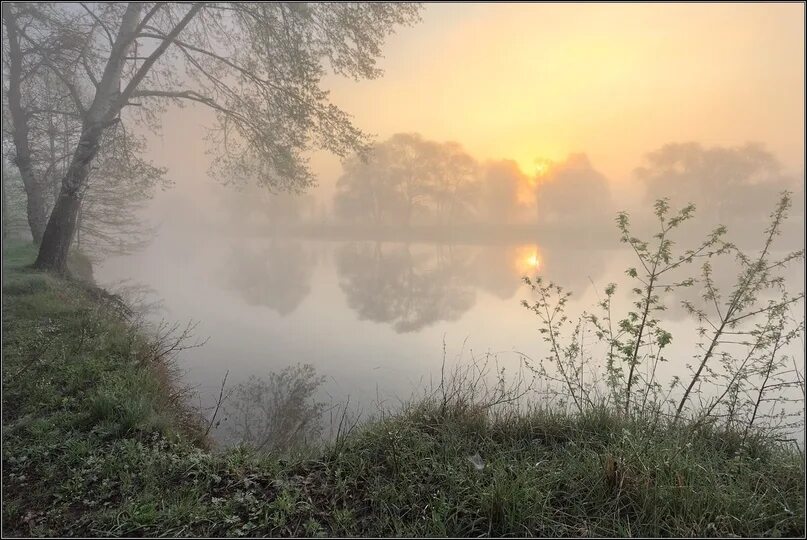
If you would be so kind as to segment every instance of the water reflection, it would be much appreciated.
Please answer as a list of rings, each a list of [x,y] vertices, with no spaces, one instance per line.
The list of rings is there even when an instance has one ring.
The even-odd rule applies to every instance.
[[[258,248],[240,245],[231,249],[228,265],[228,284],[231,289],[237,291],[248,305],[268,307],[283,316],[292,313],[309,294],[315,259],[314,253],[306,248],[300,241],[272,239],[265,245]]]
[[[314,398],[314,373],[278,371],[292,359],[315,364],[321,372],[332,373],[345,394],[362,394],[377,384],[390,395],[406,396],[417,379],[437,373],[442,337],[460,356],[466,336],[475,349],[516,350],[541,359],[545,345],[536,334],[537,320],[518,303],[530,295],[520,278],[538,275],[573,292],[571,314],[594,310],[609,281],[619,284],[614,306],[615,322],[633,308],[631,287],[641,285],[625,276],[625,269],[641,265],[628,245],[620,244],[614,212],[629,209],[635,235],[651,242],[659,227],[652,210],[655,199],[669,195],[674,209],[693,201],[697,207],[695,218],[682,227],[673,247],[677,253],[695,247],[718,222],[729,227],[729,238],[751,256],[761,247],[768,217],[782,189],[794,189],[794,207],[775,248],[783,253],[804,246],[804,176],[786,172],[762,146],[709,147],[694,143],[665,145],[645,157],[626,193],[635,189],[636,198],[615,195],[614,185],[584,153],[555,162],[541,161],[533,171],[524,171],[513,160],[479,161],[455,144],[437,143],[411,133],[379,144],[372,160],[349,159],[332,199],[318,191],[305,196],[271,195],[260,189],[224,190],[219,211],[201,212],[185,195],[174,193],[162,197],[164,228],[142,257],[125,259],[106,277],[131,277],[151,284],[165,297],[170,320],[202,319],[212,342],[194,353],[187,365],[190,379],[218,398],[222,357],[242,384],[228,407],[230,439],[265,448],[281,447],[318,436],[317,416],[323,407]],[[657,314],[673,339],[663,377],[681,376],[697,347],[697,322],[681,304],[682,300],[711,311],[712,303],[703,299],[703,284],[662,294],[666,310]],[[736,282],[739,262],[731,255],[712,264],[712,278],[726,299]],[[804,282],[804,262],[782,269],[788,285]],[[700,274],[697,262],[664,276],[669,283]],[[760,303],[775,297],[776,290],[761,291]],[[148,299],[139,302],[145,310],[155,308]],[[215,282],[210,279],[211,268],[218,270]]]
[[[440,321],[455,321],[472,308],[477,299],[476,291],[481,290],[503,300],[511,299],[520,287],[522,277],[540,272],[550,279],[561,279],[583,290],[605,270],[604,252],[577,250],[548,250],[534,245],[512,246],[451,246],[371,243],[348,243],[336,249],[336,270],[349,307],[358,313],[360,319],[389,324],[399,333],[416,331]]]
[[[537,265],[534,271],[528,272],[526,268],[522,271],[521,275],[541,275],[544,279],[561,284],[567,289],[572,291],[577,295],[582,295],[594,282],[599,285],[606,270],[606,263],[608,259],[613,258],[614,250],[596,249],[590,249],[572,246],[556,241],[548,241],[536,249],[535,254]],[[529,260],[524,262],[525,267]]]
[[[597,250],[569,249],[557,243],[517,245],[457,245],[368,242],[352,242],[335,246],[334,263],[340,289],[346,298],[347,306],[357,314],[359,319],[388,324],[398,333],[415,332],[441,321],[456,321],[477,303],[477,292],[482,291],[502,300],[512,299],[521,286],[523,276],[539,274],[563,283],[580,294],[605,271],[606,252]],[[311,284],[317,260],[316,251],[311,243],[273,238],[257,245],[247,243],[232,247],[224,275],[226,286],[237,293],[247,305],[268,307],[283,317],[293,313],[311,292]]]
[[[247,381],[236,386],[223,407],[228,442],[244,445],[259,451],[284,451],[319,440],[322,433],[322,416],[326,408],[326,403],[317,401],[315,394],[325,380],[325,376],[318,376],[313,366],[306,364],[287,367],[279,372],[272,372],[266,377],[250,376]]]
[[[693,286],[676,290],[675,293],[663,293],[663,298],[666,308],[664,318],[673,321],[684,321],[692,316],[684,306],[685,301],[694,306],[708,310],[713,307],[713,302],[703,299],[708,290],[702,265],[696,266],[686,266],[670,275],[670,280],[681,281],[688,277],[694,277],[696,280]],[[744,275],[739,274],[737,260],[734,254],[712,257],[709,261],[709,277],[713,290],[724,300],[730,297],[735,288],[742,283]],[[799,284],[804,283],[804,262],[797,260],[776,269],[777,275],[782,276],[782,283],[795,292]],[[756,295],[762,303],[779,299],[781,294],[780,288],[771,286],[762,290]],[[770,253],[771,260],[780,261],[793,252],[782,250],[788,247],[783,241],[775,244],[776,249]],[[749,258],[758,256],[759,249],[742,250]],[[757,248],[761,248],[763,242],[761,238],[755,238]]]
[[[521,285],[521,276],[534,273],[540,266],[540,256],[538,246],[503,246],[496,245],[476,247],[471,270],[470,281],[477,287],[503,300],[511,299]]]
[[[336,252],[336,266],[341,288],[346,296],[349,307],[358,313],[359,319],[388,323],[398,332],[414,332],[439,320],[454,321],[475,304],[475,290],[466,279],[469,272],[469,261],[465,250],[441,246],[422,247],[398,244],[394,245],[350,243],[339,247]]]

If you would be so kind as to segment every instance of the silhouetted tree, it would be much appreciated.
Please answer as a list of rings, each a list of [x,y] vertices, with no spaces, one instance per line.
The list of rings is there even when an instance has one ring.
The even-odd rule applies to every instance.
[[[710,219],[727,225],[746,224],[755,226],[766,221],[771,207],[778,201],[782,190],[804,190],[796,180],[783,174],[781,165],[777,159],[760,144],[749,143],[742,146],[706,148],[695,142],[668,144],[646,155],[644,165],[636,169],[636,175],[645,187],[645,200],[649,202],[662,197],[668,197],[673,205],[695,204],[702,221]],[[794,213],[803,213],[803,206]]]
[[[474,204],[478,194],[478,164],[458,143],[449,142],[432,149],[435,153],[436,173],[429,176],[434,183],[430,191],[436,207],[437,220],[443,224],[449,224],[468,219],[472,214]]]
[[[315,206],[314,198],[311,194],[303,193],[271,193],[253,184],[237,189],[229,190],[221,196],[222,209],[228,224],[236,227],[240,230],[258,230],[263,233],[278,231],[304,222],[312,218]]]
[[[481,221],[491,223],[512,223],[520,220],[524,217],[526,208],[526,201],[519,200],[519,194],[529,187],[527,176],[520,169],[516,162],[511,160],[502,160],[484,164],[482,169],[477,207],[477,214]]]
[[[337,216],[344,220],[407,226],[414,224],[447,224],[466,219],[472,214],[477,192],[478,164],[457,143],[442,144],[426,140],[418,134],[396,134],[388,140],[374,146],[364,159],[357,156],[346,161],[343,174],[338,181],[335,208]]]
[[[586,154],[572,154],[565,161],[550,165],[547,171],[540,179],[537,186],[537,208],[539,220],[544,223],[574,223],[609,220],[613,218],[615,211],[607,179],[593,168]]]
[[[337,182],[337,193],[334,199],[334,212],[340,220],[366,222],[378,225],[386,221],[398,220],[402,203],[401,198],[390,179],[389,171],[383,158],[384,149],[375,146],[367,160],[355,155],[344,162],[342,175]]]

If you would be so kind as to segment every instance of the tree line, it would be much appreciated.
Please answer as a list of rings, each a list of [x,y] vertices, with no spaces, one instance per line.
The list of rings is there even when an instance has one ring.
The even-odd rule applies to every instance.
[[[333,203],[335,218],[347,222],[406,227],[420,225],[455,225],[471,223],[538,223],[563,225],[610,222],[625,203],[615,200],[606,177],[594,167],[585,153],[575,153],[558,162],[545,161],[541,171],[531,175],[524,172],[511,160],[479,162],[457,144],[431,141],[418,134],[397,134],[373,147],[366,155],[351,157],[345,164]],[[651,204],[658,197],[669,197],[677,204],[693,203],[708,217],[723,223],[747,222],[757,225],[767,217],[768,208],[775,203],[781,190],[802,190],[796,179],[785,175],[777,159],[759,143],[732,147],[705,147],[696,142],[668,144],[645,155],[641,166],[634,170],[635,185],[642,190],[644,203]],[[803,205],[794,209],[803,216]]]

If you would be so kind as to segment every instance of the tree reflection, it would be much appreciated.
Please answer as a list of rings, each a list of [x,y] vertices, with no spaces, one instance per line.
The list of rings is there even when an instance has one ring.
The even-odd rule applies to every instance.
[[[327,405],[316,400],[315,393],[326,378],[318,375],[311,364],[288,366],[278,373],[273,371],[265,378],[254,376],[234,388],[224,408],[229,438],[234,442],[262,451],[283,451],[317,441],[322,433],[322,417]]]
[[[266,306],[284,316],[293,312],[310,293],[310,285],[315,259],[313,253],[305,249],[302,243],[292,240],[282,240],[274,239],[261,249],[253,249],[241,246],[231,251],[229,273],[229,286],[238,291],[247,304]]]
[[[336,262],[341,288],[347,297],[348,305],[358,313],[360,319],[389,323],[399,333],[416,331],[441,320],[455,321],[475,303],[475,291],[466,280],[468,261],[457,249],[433,246],[424,250],[413,249],[408,245],[392,245],[351,243],[341,246],[336,252]]]
[[[360,319],[390,324],[397,333],[413,332],[440,321],[455,321],[476,303],[476,290],[482,290],[502,300],[512,299],[522,284],[522,277],[538,273],[559,281],[563,280],[581,292],[604,272],[606,252],[598,250],[568,250],[559,246],[553,249],[531,245],[448,246],[412,246],[408,244],[350,243],[337,248],[336,263],[341,287],[346,296],[349,307],[357,312]]]
[[[560,245],[555,242],[548,242],[538,246],[532,247],[521,252],[521,267],[525,269],[520,275],[531,277],[540,276],[546,281],[561,284],[579,298],[594,284],[600,292],[607,284],[600,282],[605,272],[607,259],[615,254],[612,250],[589,249]]]
[[[481,246],[477,249],[470,267],[470,281],[480,289],[503,300],[512,298],[521,285],[521,277],[534,271],[536,266],[530,259],[537,249],[531,246],[492,245],[490,246]]]

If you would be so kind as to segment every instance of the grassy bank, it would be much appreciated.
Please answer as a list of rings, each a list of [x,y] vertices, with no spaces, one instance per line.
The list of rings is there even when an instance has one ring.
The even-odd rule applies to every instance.
[[[446,402],[417,402],[390,418],[362,428],[307,457],[256,455],[242,449],[218,454],[205,450],[204,439],[192,418],[178,405],[168,368],[152,359],[148,339],[123,321],[117,310],[85,286],[27,270],[34,253],[25,245],[11,245],[4,254],[3,309],[3,533],[7,535],[261,535],[574,536],[684,536],[804,536],[804,466],[800,455],[759,439],[744,447],[732,433],[689,433],[686,428],[656,429],[600,411],[573,417],[543,411],[493,417],[457,396]]]

